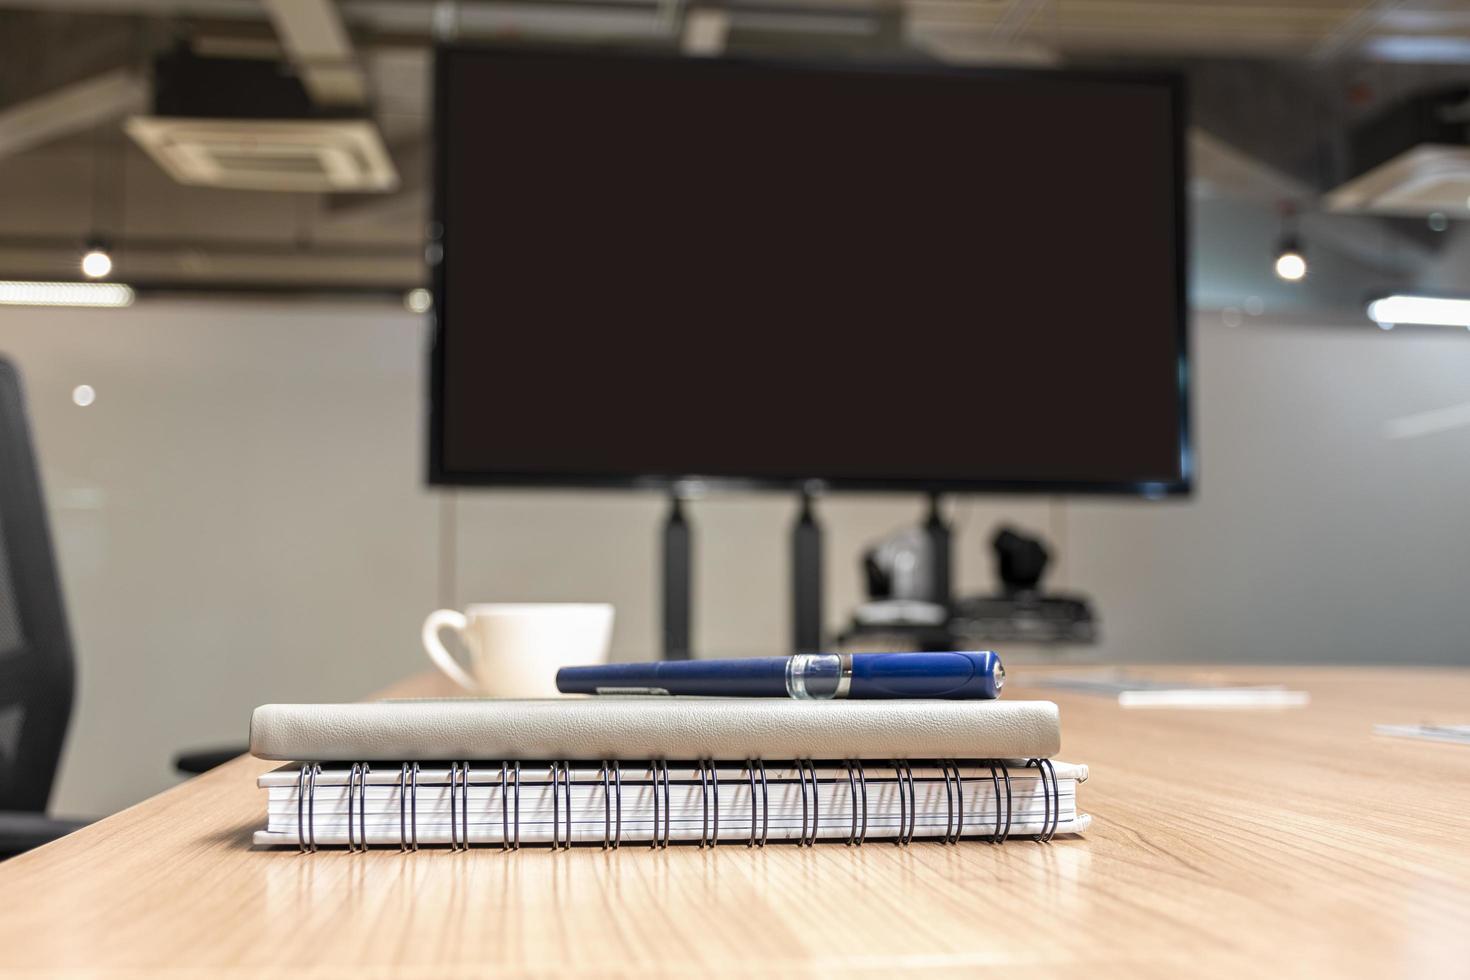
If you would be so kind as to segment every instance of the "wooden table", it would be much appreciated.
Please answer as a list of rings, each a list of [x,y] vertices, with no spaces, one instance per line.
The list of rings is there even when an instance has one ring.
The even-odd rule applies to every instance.
[[[1124,710],[1108,699],[1012,685],[1008,697],[1052,697],[1063,706],[1064,758],[1092,765],[1080,798],[1096,821],[1089,835],[1050,843],[837,846],[603,851],[599,849],[348,854],[253,850],[249,836],[263,818],[263,797],[253,778],[271,764],[241,759],[0,867],[0,971],[5,975],[80,973],[105,976],[476,977],[490,973],[649,976],[733,972],[838,976],[909,973],[1097,976],[1463,976],[1470,972],[1470,748],[1373,735],[1373,722],[1470,722],[1470,670],[1253,669],[1218,675],[1284,682],[1311,692],[1310,707],[1272,711]],[[421,678],[398,687],[396,694],[432,694],[433,682]]]

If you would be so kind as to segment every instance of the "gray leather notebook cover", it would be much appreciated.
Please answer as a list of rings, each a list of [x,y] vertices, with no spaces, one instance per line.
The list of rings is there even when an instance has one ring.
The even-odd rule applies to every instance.
[[[535,700],[456,699],[333,704],[271,704],[255,708],[251,723],[251,753],[259,758],[284,761],[543,760],[753,759],[994,759],[1051,758],[1061,749],[1057,705],[1044,701],[804,701],[776,699],[640,697],[593,697]]]

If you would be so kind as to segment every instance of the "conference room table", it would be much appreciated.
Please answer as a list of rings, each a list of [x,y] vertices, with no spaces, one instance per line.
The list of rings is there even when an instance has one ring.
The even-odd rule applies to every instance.
[[[1429,977],[1470,975],[1470,746],[1375,735],[1374,723],[1470,723],[1470,669],[1150,668],[1137,670],[1150,678],[1281,683],[1310,693],[1307,707],[1242,710],[1128,709],[1112,698],[1047,688],[1045,667],[1015,670],[1007,698],[1049,698],[1061,705],[1064,759],[1090,765],[1079,799],[1094,821],[1086,836],[1034,841],[794,846],[647,847],[397,852],[255,848],[250,836],[264,818],[264,795],[254,780],[276,763],[238,759],[45,847],[0,864],[0,976],[434,978],[484,976],[867,975]],[[448,694],[440,680],[420,675],[385,692],[393,697]]]

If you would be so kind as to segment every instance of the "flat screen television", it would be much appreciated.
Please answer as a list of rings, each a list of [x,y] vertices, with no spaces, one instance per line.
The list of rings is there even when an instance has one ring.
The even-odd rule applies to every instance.
[[[1163,494],[1187,492],[1191,481],[1186,314],[1184,96],[1178,76],[716,59],[558,49],[449,47],[436,52],[436,206],[430,246],[435,288],[429,452],[430,481],[443,484],[666,487],[687,483],[733,487]]]

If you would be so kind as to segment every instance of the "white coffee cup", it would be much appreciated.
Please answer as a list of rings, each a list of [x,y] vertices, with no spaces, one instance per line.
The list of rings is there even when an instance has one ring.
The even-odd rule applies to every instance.
[[[497,697],[557,697],[555,676],[560,667],[605,663],[608,658],[614,613],[612,605],[583,603],[472,604],[463,612],[443,608],[430,614],[423,624],[422,641],[428,656],[449,678],[473,693]],[[469,671],[443,646],[439,634],[443,628],[455,629],[469,652]]]

